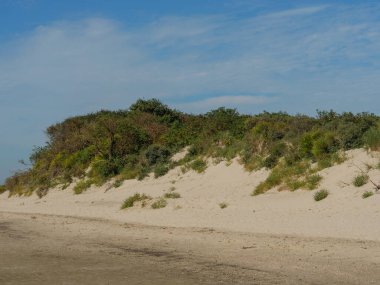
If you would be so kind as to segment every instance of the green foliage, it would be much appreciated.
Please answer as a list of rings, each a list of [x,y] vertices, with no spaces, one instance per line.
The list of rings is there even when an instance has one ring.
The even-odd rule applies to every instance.
[[[265,181],[260,183],[255,189],[253,193],[254,197],[256,195],[262,194],[274,187],[280,185],[283,180],[284,176],[284,172],[279,169],[274,169],[269,175]]]
[[[363,139],[364,144],[370,149],[373,150],[380,150],[380,128],[376,126],[371,128],[364,134]]]
[[[156,145],[152,145],[147,148],[145,155],[149,165],[154,165],[158,163],[165,163],[167,162],[171,155],[170,150],[162,146]]]
[[[94,181],[90,179],[88,180],[82,180],[77,183],[73,189],[73,190],[75,194],[80,194],[86,190],[91,187],[91,186],[94,182]]]
[[[318,118],[321,126],[326,130],[332,132],[336,135],[336,138],[339,143],[339,147],[345,150],[354,148],[363,147],[363,137],[366,132],[371,128],[378,125],[378,117],[372,114],[366,113],[362,113],[354,114],[349,112],[345,112],[341,114],[337,114],[336,112],[332,111],[318,111]]]
[[[164,175],[168,173],[169,169],[170,168],[166,165],[162,164],[158,164],[154,169],[154,174],[155,178],[157,178]]]
[[[198,159],[194,160],[194,161],[190,163],[190,168],[199,173],[203,173],[206,169],[207,168],[207,164],[204,160],[200,159]]]
[[[119,173],[119,168],[117,164],[113,161],[111,161],[103,159],[100,159],[93,162],[90,173],[90,177],[92,177],[96,178],[101,181],[105,181],[109,178],[110,178]]]
[[[315,201],[319,201],[325,199],[329,194],[329,192],[327,190],[323,189],[318,191],[314,194],[314,199]]]
[[[113,186],[114,188],[118,188],[118,187],[122,186],[123,182],[123,180],[119,179],[118,179],[114,181]]]
[[[370,197],[375,194],[371,191],[367,191],[363,193],[362,196],[363,199]]]
[[[325,133],[313,142],[313,146],[311,151],[314,157],[318,159],[318,158],[322,158],[327,156],[328,155],[333,153],[338,149],[337,142],[333,134],[331,133]]]
[[[356,176],[353,181],[353,185],[356,187],[360,187],[368,183],[369,177],[368,175],[362,174],[357,176]]]
[[[270,150],[270,154],[268,157],[267,156],[263,162],[263,166],[269,169],[270,169],[277,165],[277,164],[279,160],[284,154],[286,151],[286,144],[282,142],[280,142],[273,145]]]
[[[162,104],[158,99],[154,99],[146,100],[138,99],[135,103],[130,106],[130,110],[134,112],[141,112],[156,115],[154,116],[160,117],[163,122],[172,122],[180,119],[180,112],[171,109],[166,105]]]
[[[0,185],[0,194],[3,194],[6,190],[7,192],[7,189],[5,185]]]
[[[304,188],[306,186],[306,182],[304,180],[295,178],[294,180],[290,179],[289,178],[287,182],[286,183],[287,189],[288,187],[290,191],[294,191],[300,189],[300,188]]]
[[[175,199],[179,198],[181,197],[179,193],[173,192],[168,192],[170,193],[165,193],[164,198]]]
[[[123,209],[133,207],[136,202],[143,201],[150,199],[151,199],[150,197],[144,194],[136,193],[135,194],[129,197],[125,200],[124,201],[121,207],[121,209]]]
[[[139,174],[139,169],[137,167],[131,168],[127,167],[123,169],[120,174],[122,180],[128,180],[137,178]]]
[[[318,111],[318,116],[314,118],[302,115],[290,115],[282,112],[274,113],[265,112],[255,115],[241,115],[235,109],[219,108],[202,115],[185,114],[170,108],[156,99],[143,100],[139,99],[126,110],[112,111],[102,111],[81,116],[72,117],[51,126],[46,131],[48,140],[45,146],[35,148],[30,156],[31,168],[17,173],[6,180],[5,185],[11,195],[29,195],[35,191],[44,196],[50,188],[57,185],[69,185],[74,179],[89,180],[99,186],[115,176],[121,181],[127,179],[143,179],[153,171],[156,177],[163,175],[172,167],[183,165],[185,170],[190,168],[202,173],[207,167],[205,160],[211,157],[219,161],[228,160],[238,157],[247,170],[252,171],[264,167],[272,171],[266,181],[259,185],[254,193],[263,193],[269,189],[278,186],[282,189],[316,188],[317,183],[309,177],[314,174],[309,165],[316,162],[319,170],[342,161],[341,151],[366,146],[372,150],[377,150],[380,146],[380,118],[372,114],[364,113],[355,114],[349,113],[338,114],[333,111]],[[170,156],[184,147],[189,147],[189,154],[179,162],[171,163]]]
[[[152,202],[151,208],[156,209],[158,209],[163,208],[167,206],[167,202],[164,198],[160,198],[160,199],[156,201],[153,204]]]
[[[31,192],[35,190],[33,186],[33,174],[35,174],[31,171],[19,171],[21,172],[17,172],[11,177],[7,178],[5,182],[5,186],[10,192],[10,196],[15,195],[29,195],[30,193]]]
[[[141,166],[139,169],[139,170],[138,174],[137,179],[140,181],[147,177],[149,174],[151,170],[148,166]]]
[[[309,190],[313,190],[317,188],[319,185],[322,178],[320,175],[316,174],[315,175],[311,175],[306,177],[306,185]]]
[[[311,171],[310,168],[310,164],[306,161],[302,161],[292,165],[285,164],[287,162],[283,162],[278,165],[271,171],[266,180],[260,183],[255,189],[252,194],[254,196],[265,193],[267,191],[277,186],[281,186],[282,185],[293,191],[302,187],[308,183],[303,181],[299,178],[307,174]]]

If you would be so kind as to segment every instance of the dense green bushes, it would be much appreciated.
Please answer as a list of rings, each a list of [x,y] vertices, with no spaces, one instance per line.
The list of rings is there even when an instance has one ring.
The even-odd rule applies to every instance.
[[[248,171],[264,167],[271,170],[269,178],[257,187],[253,194],[260,194],[275,186],[282,189],[315,188],[320,179],[314,173],[320,169],[331,165],[342,160],[341,150],[365,146],[371,149],[380,149],[380,120],[376,115],[364,113],[356,114],[348,113],[338,114],[332,111],[319,111],[316,118],[300,115],[293,116],[285,113],[270,113],[266,112],[256,115],[241,115],[235,109],[219,108],[202,115],[192,115],[173,110],[156,99],[146,100],[140,99],[127,110],[113,111],[104,111],[70,118],[47,129],[48,142],[46,146],[36,148],[30,156],[32,166],[29,170],[17,173],[6,180],[5,187],[11,194],[28,195],[36,191],[43,194],[50,188],[59,184],[67,186],[75,178],[81,179],[74,191],[81,192],[92,184],[100,185],[115,176],[119,184],[126,179],[143,179],[152,171],[156,177],[164,175],[172,168],[179,165],[202,172],[207,168],[206,157],[215,157],[219,160],[230,160],[238,156]],[[185,146],[190,146],[187,157],[178,162],[171,162],[170,157]]]

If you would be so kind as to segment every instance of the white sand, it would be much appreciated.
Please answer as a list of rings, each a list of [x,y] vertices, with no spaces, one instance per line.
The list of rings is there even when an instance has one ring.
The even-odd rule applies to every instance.
[[[157,179],[149,178],[142,181],[128,180],[120,187],[106,191],[108,185],[98,188],[94,187],[79,195],[74,195],[71,187],[65,190],[52,189],[47,196],[40,199],[35,195],[28,197],[8,197],[8,193],[0,194],[0,211],[5,212],[50,214],[109,219],[121,222],[178,227],[209,227],[231,231],[309,236],[314,237],[329,237],[380,240],[380,195],[376,194],[366,199],[362,199],[361,194],[368,190],[373,190],[373,186],[369,183],[359,188],[352,186],[352,179],[360,172],[355,165],[366,170],[364,163],[376,166],[379,161],[379,154],[368,154],[364,149],[347,152],[348,160],[342,164],[320,171],[323,179],[318,189],[325,188],[331,193],[325,200],[316,203],[312,198],[316,191],[300,190],[293,192],[272,190],[262,195],[253,197],[250,195],[256,185],[265,179],[268,172],[264,170],[248,173],[235,161],[228,167],[225,162],[215,165],[210,165],[204,174],[199,174],[192,171],[182,174],[180,169],[174,169],[165,176]],[[143,193],[155,198],[160,197],[172,187],[182,196],[178,199],[169,199],[167,207],[162,209],[142,208],[138,206],[120,211],[123,200],[136,192]],[[380,170],[373,169],[368,172],[374,182],[380,183]],[[218,206],[223,202],[229,206],[223,210]]]

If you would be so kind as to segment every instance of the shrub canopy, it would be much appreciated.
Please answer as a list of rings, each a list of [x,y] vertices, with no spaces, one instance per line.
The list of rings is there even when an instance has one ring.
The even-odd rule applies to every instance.
[[[170,157],[185,146],[190,146],[188,155],[182,163],[191,163],[194,168],[203,170],[202,157],[218,157],[229,159],[240,156],[242,163],[250,170],[262,167],[274,169],[280,165],[286,165],[288,172],[293,171],[304,161],[325,163],[337,151],[367,146],[373,149],[380,149],[380,117],[367,113],[354,114],[350,113],[339,114],[332,111],[318,111],[317,116],[291,115],[282,112],[274,113],[265,112],[255,115],[241,115],[236,110],[222,107],[200,115],[186,114],[170,108],[156,99],[145,100],[139,99],[126,110],[112,111],[101,111],[81,116],[71,117],[46,129],[47,145],[35,148],[30,157],[31,166],[28,170],[16,173],[6,180],[5,187],[12,194],[29,194],[34,191],[48,189],[56,185],[69,183],[75,178],[89,178],[97,184],[101,184],[111,177],[119,175],[123,179],[137,178],[142,179],[153,170],[157,177],[164,174],[173,166]],[[276,171],[271,178],[276,179]]]

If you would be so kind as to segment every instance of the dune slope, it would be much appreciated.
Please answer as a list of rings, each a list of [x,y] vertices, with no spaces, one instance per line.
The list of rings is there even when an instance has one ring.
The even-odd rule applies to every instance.
[[[95,218],[117,220],[115,221],[140,224],[179,227],[203,227],[245,232],[295,235],[317,237],[329,237],[374,240],[380,240],[380,228],[376,226],[380,218],[380,195],[376,194],[366,199],[361,198],[364,192],[373,190],[373,185],[368,183],[361,187],[353,186],[352,181],[360,172],[359,168],[367,171],[368,166],[374,166],[367,172],[373,181],[380,182],[380,172],[376,167],[379,161],[378,153],[368,153],[361,148],[347,152],[347,161],[319,172],[323,179],[317,190],[278,191],[273,189],[262,195],[251,197],[252,190],[269,175],[266,170],[249,173],[235,160],[231,164],[223,162],[213,166],[212,162],[202,175],[192,171],[184,173],[178,168],[172,170],[165,176],[155,179],[151,177],[142,181],[127,180],[119,188],[110,188],[110,183],[101,187],[94,187],[79,195],[72,194],[73,184],[65,190],[51,189],[46,197],[40,199],[34,194],[30,197],[8,197],[7,193],[0,195],[0,212],[34,213]],[[143,209],[138,202],[134,207],[121,210],[122,201],[135,193],[144,193],[153,198]],[[167,207],[160,209],[153,209],[149,206],[154,200],[171,191],[179,193],[181,197],[177,199],[167,199]],[[323,188],[331,194],[325,199],[316,203],[312,197],[316,191]],[[227,205],[223,210],[220,206],[221,202]]]

